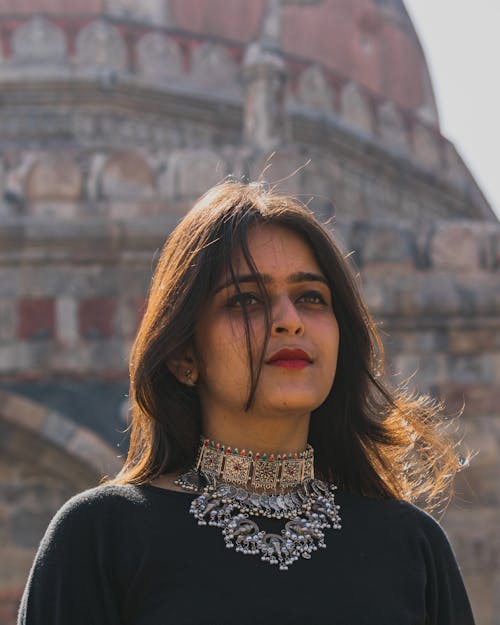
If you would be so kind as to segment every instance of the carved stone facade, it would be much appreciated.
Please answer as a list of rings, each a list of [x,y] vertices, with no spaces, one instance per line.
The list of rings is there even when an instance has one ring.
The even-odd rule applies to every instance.
[[[231,35],[229,25],[193,13],[190,31],[185,2],[107,2],[105,16],[96,7],[90,17],[61,8],[59,13],[13,20],[0,9],[2,103],[0,107],[0,391],[0,547],[0,625],[11,625],[33,552],[49,518],[65,499],[116,470],[126,448],[128,354],[142,314],[154,264],[166,236],[200,193],[229,174],[276,183],[282,191],[300,196],[324,220],[334,217],[332,228],[360,270],[363,291],[382,332],[390,371],[397,381],[411,376],[411,385],[446,400],[449,412],[464,410],[460,425],[468,446],[480,452],[457,482],[457,499],[444,518],[470,591],[479,625],[496,625],[500,584],[499,540],[500,398],[500,225],[454,146],[441,135],[432,103],[432,85],[427,85],[426,96],[405,108],[394,96],[394,85],[384,96],[358,81],[359,68],[337,73],[327,58],[293,56],[287,48],[294,18],[313,24],[316,12],[348,20],[335,10],[335,1],[290,3],[281,6],[284,22],[247,41]],[[389,7],[374,10],[359,17],[363,46],[394,45],[393,23],[387,27]],[[234,0],[251,25],[256,6]],[[401,38],[412,26],[397,12]],[[228,5],[226,19],[235,14]]]

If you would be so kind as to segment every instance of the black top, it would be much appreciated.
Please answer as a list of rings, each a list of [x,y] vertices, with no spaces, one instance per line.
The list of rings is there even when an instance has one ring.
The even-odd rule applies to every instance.
[[[195,494],[169,491],[156,486],[101,486],[79,494],[66,503],[54,517],[40,545],[21,603],[18,625],[328,625],[473,625],[474,621],[457,563],[445,534],[434,519],[411,504],[402,501],[372,499],[338,491],[335,501],[341,506],[342,528],[326,530],[326,548],[313,553],[310,560],[300,559],[285,572],[253,555],[244,555],[226,547],[219,527],[199,526],[187,509]],[[259,525],[267,521],[281,527],[284,521],[259,519]]]

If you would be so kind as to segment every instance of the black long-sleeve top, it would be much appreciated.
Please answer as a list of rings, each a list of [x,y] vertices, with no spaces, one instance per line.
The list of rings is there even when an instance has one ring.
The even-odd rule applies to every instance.
[[[367,498],[336,491],[336,503],[341,506],[342,528],[326,530],[326,548],[313,553],[310,560],[300,559],[284,572],[255,556],[242,554],[226,547],[219,527],[199,526],[187,509],[195,495],[152,486],[108,485],[88,490],[72,498],[57,512],[40,544],[20,606],[18,625],[437,625],[474,625],[473,616],[454,555],[442,528],[430,516],[407,502]],[[276,532],[283,522],[272,518]]]

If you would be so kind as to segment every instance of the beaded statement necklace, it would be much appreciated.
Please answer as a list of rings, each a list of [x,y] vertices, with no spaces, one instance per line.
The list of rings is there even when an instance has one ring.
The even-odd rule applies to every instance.
[[[277,564],[280,570],[287,570],[289,565],[302,557],[308,560],[315,550],[326,547],[324,530],[328,528],[341,529],[339,507],[335,503],[334,494],[335,486],[314,478],[314,452],[311,446],[301,453],[279,455],[239,451],[204,438],[200,446],[195,467],[178,478],[175,483],[187,490],[202,492],[191,504],[190,510],[200,525],[210,525],[221,528],[226,546],[246,555],[260,555],[261,559],[271,564]],[[285,525],[280,534],[264,532],[251,517],[286,519]]]

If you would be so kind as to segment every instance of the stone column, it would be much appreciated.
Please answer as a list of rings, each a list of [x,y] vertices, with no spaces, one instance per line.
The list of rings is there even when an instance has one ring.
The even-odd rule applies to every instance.
[[[258,42],[250,45],[245,58],[243,72],[243,80],[245,92],[244,117],[244,139],[248,143],[264,149],[272,149],[285,142],[287,135],[287,124],[285,106],[286,67],[280,54],[267,51],[261,49]]]
[[[261,25],[259,38],[248,47],[244,60],[242,74],[245,97],[243,134],[246,142],[256,147],[264,149],[272,149],[286,142],[288,135],[288,127],[285,106],[285,98],[287,75],[286,66],[281,49],[282,15],[282,6],[287,5],[312,6],[321,4],[324,0],[267,0]]]
[[[270,50],[280,50],[282,24],[282,15],[281,10],[282,4],[282,0],[267,0],[267,4],[264,13],[260,30],[260,42],[263,47]]]
[[[163,0],[161,20],[161,24],[163,27],[170,28],[175,26],[171,4],[171,0]]]
[[[254,146],[265,150],[272,149],[284,143],[287,137],[287,124],[285,108],[285,91],[287,74],[286,67],[280,47],[281,23],[281,0],[268,0],[262,23],[259,39],[249,45],[244,58],[242,76],[245,94],[244,113],[244,125],[243,132],[245,141]]]

